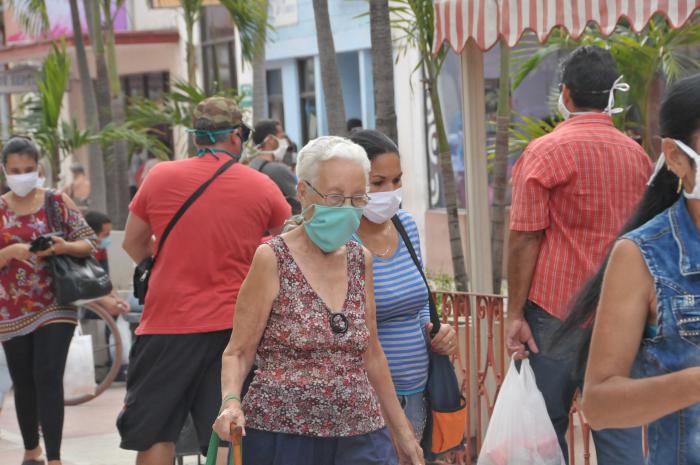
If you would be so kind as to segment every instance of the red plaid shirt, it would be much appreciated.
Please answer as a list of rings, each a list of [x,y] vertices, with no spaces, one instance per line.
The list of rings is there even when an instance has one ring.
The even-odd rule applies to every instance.
[[[558,125],[553,132],[530,143],[513,170],[513,195],[510,228],[516,231],[545,231],[528,298],[558,319],[566,318],[569,303],[578,290],[600,265],[613,241],[641,198],[652,169],[651,161],[641,146],[616,129],[610,117],[604,114],[596,113],[576,116]]]

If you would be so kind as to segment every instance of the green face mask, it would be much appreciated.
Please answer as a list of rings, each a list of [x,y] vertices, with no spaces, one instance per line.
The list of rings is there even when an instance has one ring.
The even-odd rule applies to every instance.
[[[347,242],[358,229],[364,209],[346,206],[340,207],[332,207],[316,204],[306,208],[302,214],[313,207],[314,213],[311,219],[304,221],[303,225],[310,239],[322,250],[327,253],[337,250]]]

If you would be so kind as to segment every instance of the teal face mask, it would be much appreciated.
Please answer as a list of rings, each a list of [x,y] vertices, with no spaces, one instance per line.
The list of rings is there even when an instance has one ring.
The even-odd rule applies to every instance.
[[[244,137],[238,136],[241,141],[241,151],[238,155],[223,149],[216,147],[203,147],[198,149],[196,156],[201,157],[210,154],[217,158],[216,153],[223,153],[237,160],[240,160],[243,154],[244,148]],[[213,145],[216,141],[215,135],[232,133],[238,126],[231,128],[226,128],[215,130],[193,129],[188,129],[185,131],[199,137],[208,137]]]
[[[363,212],[363,208],[357,208],[348,206],[336,207],[332,207],[316,204],[304,210],[303,214],[313,207],[314,211],[312,218],[304,221],[303,225],[309,238],[323,251],[327,253],[333,252],[347,243],[359,227]]]

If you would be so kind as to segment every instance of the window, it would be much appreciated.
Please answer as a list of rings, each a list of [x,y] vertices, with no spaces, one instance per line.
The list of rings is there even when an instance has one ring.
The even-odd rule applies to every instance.
[[[206,92],[211,93],[221,90],[234,88],[238,87],[236,68],[235,39],[235,31],[227,9],[221,6],[208,6],[203,9],[201,24],[201,42],[203,63],[204,85]]]
[[[282,71],[279,69],[267,71],[267,90],[268,112],[268,118],[278,121],[284,126],[284,111],[283,94]]]
[[[302,145],[304,145],[310,140],[318,137],[318,120],[316,107],[315,88],[315,76],[314,57],[299,60],[298,64],[299,76],[299,89],[301,108],[302,134]]]
[[[125,98],[127,108],[132,98],[145,98],[157,102],[161,101],[164,94],[169,91],[169,72],[122,75],[121,79],[122,89]],[[163,143],[171,149],[174,147],[172,127],[165,125],[158,125],[153,128],[154,132]]]

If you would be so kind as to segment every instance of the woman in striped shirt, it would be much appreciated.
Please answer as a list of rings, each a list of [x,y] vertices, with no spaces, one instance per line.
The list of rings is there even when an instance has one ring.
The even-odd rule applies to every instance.
[[[428,377],[428,347],[426,343],[426,335],[431,326],[429,321],[428,290],[409,252],[392,222],[392,216],[397,215],[404,227],[421,262],[420,242],[416,224],[411,214],[399,208],[401,201],[402,171],[397,147],[386,135],[374,130],[359,130],[352,133],[349,139],[364,148],[371,162],[370,181],[370,200],[355,238],[372,252],[377,322],[380,341],[387,358],[399,400],[413,426],[416,436],[420,441],[425,425],[427,412],[424,393]],[[455,330],[448,325],[443,325],[430,343],[430,349],[441,354],[451,354],[456,348]]]

